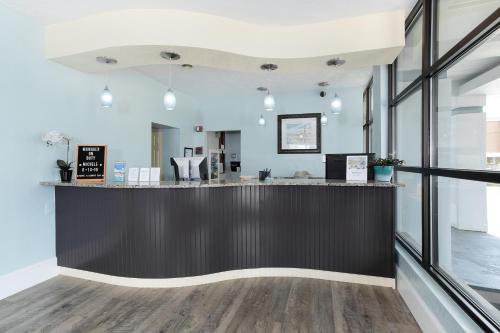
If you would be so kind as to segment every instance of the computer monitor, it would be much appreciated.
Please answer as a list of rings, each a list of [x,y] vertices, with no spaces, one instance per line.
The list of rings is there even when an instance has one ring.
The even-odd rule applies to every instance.
[[[208,180],[208,168],[207,161],[206,157],[191,157],[190,159],[189,157],[190,173],[190,179],[199,180]]]
[[[346,164],[347,156],[367,156],[369,163],[375,159],[375,153],[353,153],[349,154],[326,154],[325,179],[346,179]],[[372,168],[368,168],[368,179],[373,181],[374,177]]]
[[[171,158],[171,164],[174,168],[174,173],[175,179],[176,181],[183,180],[189,180],[190,178],[190,167],[189,158],[181,157],[173,157],[175,158]]]
[[[176,181],[185,180],[208,180],[208,168],[207,161],[206,157],[176,157],[171,159],[171,164],[174,168],[174,175]]]

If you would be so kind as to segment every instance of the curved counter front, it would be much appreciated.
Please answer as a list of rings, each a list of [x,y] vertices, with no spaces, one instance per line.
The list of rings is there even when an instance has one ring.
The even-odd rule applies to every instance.
[[[393,204],[395,185],[382,183],[352,184],[340,181],[311,180],[307,181],[275,181],[271,183],[249,182],[207,183],[163,183],[158,186],[141,187],[128,184],[80,185],[76,184],[42,183],[55,186],[56,206],[56,251],[58,263],[61,267],[125,278],[162,279],[202,276],[229,271],[255,269],[302,269],[306,272],[333,272],[394,279],[394,229]]]

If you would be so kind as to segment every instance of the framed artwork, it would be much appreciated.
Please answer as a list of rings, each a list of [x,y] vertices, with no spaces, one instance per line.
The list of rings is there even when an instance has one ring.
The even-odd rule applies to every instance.
[[[203,153],[203,147],[201,146],[197,147],[195,149],[195,154],[198,155],[202,155]]]
[[[321,153],[321,125],[320,121],[321,117],[321,113],[311,113],[307,114],[298,114],[278,115],[278,154],[288,154]]]
[[[193,148],[184,147],[184,157],[193,157]]]

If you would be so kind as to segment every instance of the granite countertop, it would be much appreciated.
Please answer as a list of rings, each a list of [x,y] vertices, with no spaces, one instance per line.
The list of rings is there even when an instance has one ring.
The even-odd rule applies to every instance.
[[[85,187],[112,188],[186,188],[209,187],[247,186],[274,186],[278,185],[282,186],[297,185],[322,186],[349,186],[372,187],[394,187],[403,186],[402,184],[394,183],[369,181],[367,182],[356,182],[341,180],[322,179],[318,178],[308,179],[294,179],[276,178],[264,181],[260,181],[256,179],[226,180],[194,181],[176,181],[129,183],[131,182],[116,182],[108,181],[104,183],[86,183],[84,184],[75,182],[69,183],[64,183],[57,181],[44,181],[40,182],[41,185],[48,186]]]

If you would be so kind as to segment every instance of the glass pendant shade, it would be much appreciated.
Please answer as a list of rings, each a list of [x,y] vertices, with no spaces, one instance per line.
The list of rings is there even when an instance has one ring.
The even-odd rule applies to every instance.
[[[340,114],[342,109],[342,102],[340,98],[336,93],[331,103],[331,109],[334,114]]]
[[[174,93],[171,89],[168,89],[164,96],[164,105],[166,109],[166,110],[171,111],[175,109],[176,103],[176,97]]]
[[[100,99],[101,99],[101,106],[104,108],[110,108],[112,107],[113,97],[108,87],[106,86],[105,85],[105,89],[102,91]]]
[[[275,100],[273,96],[269,93],[269,90],[264,99],[264,110],[267,111],[273,111],[275,107]]]
[[[320,120],[322,126],[323,124],[323,126],[327,125],[328,119],[325,113],[323,113]]]
[[[261,115],[259,119],[258,124],[261,126],[265,126],[266,121],[265,120],[263,116]]]

